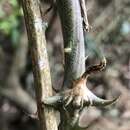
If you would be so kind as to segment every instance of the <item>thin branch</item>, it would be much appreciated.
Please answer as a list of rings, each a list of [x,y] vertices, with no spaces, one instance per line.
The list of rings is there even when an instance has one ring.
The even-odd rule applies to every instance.
[[[83,23],[85,30],[89,32],[90,27],[89,24],[87,15],[87,11],[85,3],[85,0],[80,0],[81,12],[83,19]]]
[[[7,63],[3,63],[8,60],[5,53],[1,51],[0,58],[2,63],[1,66],[5,67],[4,69],[6,70],[5,74],[3,76],[0,83],[0,95],[3,96],[8,99],[21,109],[23,111],[24,111],[30,115],[34,114],[37,110],[36,103],[34,99],[23,89],[22,88],[19,78],[20,78],[21,74],[25,67],[26,61],[27,49],[28,49],[27,45],[27,41],[25,37],[25,31],[21,36],[19,43],[13,58],[12,64],[6,69]],[[4,80],[2,80],[3,79],[6,79],[6,83],[5,80]]]
[[[24,14],[25,22],[27,30],[29,42],[29,47],[30,49],[33,66],[34,81],[35,85],[36,95],[37,99],[38,113],[40,124],[41,130],[57,130],[57,125],[56,118],[54,113],[53,108],[48,108],[47,106],[43,106],[42,101],[45,97],[52,96],[52,87],[51,83],[50,70],[48,60],[47,52],[46,47],[45,30],[43,30],[44,23],[42,22],[41,13],[39,5],[39,0],[22,0],[22,5]]]

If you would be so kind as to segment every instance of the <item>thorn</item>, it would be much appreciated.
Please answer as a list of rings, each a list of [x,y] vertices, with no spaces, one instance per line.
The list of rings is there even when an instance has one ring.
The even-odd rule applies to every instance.
[[[68,47],[69,48],[64,48],[64,52],[67,53],[71,53],[72,49]]]
[[[65,102],[65,107],[69,105],[73,99],[72,95],[71,95],[67,97],[69,98],[68,99],[66,103]]]
[[[108,100],[100,99],[96,101],[97,100],[93,101],[93,106],[100,106],[98,107],[102,106],[100,107],[111,105],[116,102],[119,98],[120,97],[117,97],[111,100]]]
[[[88,102],[88,99],[85,103],[86,106],[87,104],[87,106],[91,104],[91,106],[101,106],[101,107],[110,105],[116,102],[119,98],[120,97],[117,97],[111,100],[105,100],[98,97],[94,94],[87,88],[86,87],[87,91],[87,97],[89,100]]]
[[[88,54],[85,58],[85,61],[88,59],[89,55]]]

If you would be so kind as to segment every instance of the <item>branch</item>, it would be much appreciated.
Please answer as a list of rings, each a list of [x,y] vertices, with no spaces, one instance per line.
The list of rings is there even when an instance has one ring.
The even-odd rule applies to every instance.
[[[104,57],[103,59],[100,63],[100,64],[93,65],[89,67],[88,67],[85,72],[85,49],[84,44],[83,29],[83,25],[81,24],[85,24],[86,31],[87,30],[89,30],[87,15],[86,11],[85,2],[84,0],[56,0],[59,13],[61,21],[63,34],[64,41],[65,61],[65,70],[63,86],[63,91],[58,93],[54,96],[46,98],[43,100],[44,104],[54,107],[60,111],[61,117],[60,129],[65,130],[73,130],[75,127],[77,123],[79,116],[80,113],[85,106],[104,106],[109,105],[113,103],[118,99],[116,98],[112,100],[104,100],[100,98],[95,95],[87,88],[86,84],[88,76],[93,73],[102,71],[105,68],[106,64],[106,60]],[[83,20],[82,22],[81,11],[82,12]]]
[[[36,93],[38,110],[38,114],[40,123],[41,130],[57,130],[57,126],[56,119],[53,109],[54,108],[49,108],[46,106],[43,107],[42,102],[43,99],[49,96],[52,96],[52,87],[51,83],[50,70],[48,60],[47,52],[46,47],[45,30],[42,29],[46,26],[42,26],[45,24],[42,21],[39,4],[39,0],[22,0],[22,5],[24,14],[25,22],[27,30],[29,42],[29,47],[31,54],[32,61],[33,67],[34,80]]]
[[[71,87],[73,80],[75,80],[81,76],[84,73],[85,69],[85,53],[84,40],[83,31],[83,27],[82,23],[83,23],[81,15],[80,1],[78,0],[56,0],[57,4],[57,6],[60,17],[62,28],[64,42],[65,56],[65,67],[63,89],[69,88]]]
[[[37,110],[36,103],[34,99],[23,89],[22,88],[21,84],[19,79],[25,67],[26,62],[27,48],[28,50],[27,43],[25,36],[25,31],[21,36],[19,43],[13,58],[12,64],[7,68],[6,62],[8,61],[8,58],[5,53],[1,51],[0,58],[2,63],[1,66],[5,71],[4,75],[2,75],[0,81],[1,79],[0,90],[0,95],[3,96],[11,101],[15,103],[15,105],[19,107],[23,112],[23,110],[27,113],[31,115],[35,113]],[[6,83],[5,81],[6,78]]]

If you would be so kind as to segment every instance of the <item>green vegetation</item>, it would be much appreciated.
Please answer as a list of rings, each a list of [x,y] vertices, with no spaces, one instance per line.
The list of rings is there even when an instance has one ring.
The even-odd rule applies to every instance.
[[[21,11],[20,10],[19,4],[18,4],[17,0],[7,0],[5,3],[5,0],[2,0],[0,3],[0,33],[4,34],[5,35],[10,37],[13,44],[16,45],[17,42],[19,38],[20,34],[20,22],[21,22],[20,18],[22,15]]]

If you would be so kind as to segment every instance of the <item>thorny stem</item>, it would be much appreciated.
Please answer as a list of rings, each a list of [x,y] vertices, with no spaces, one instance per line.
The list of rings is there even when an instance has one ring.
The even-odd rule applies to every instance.
[[[90,66],[85,70],[85,49],[84,45],[83,28],[83,23],[84,25],[85,30],[89,31],[89,26],[88,22],[86,9],[84,0],[56,0],[57,5],[61,22],[63,35],[64,42],[65,56],[65,73],[64,77],[63,88],[64,88],[62,92],[60,92],[54,96],[46,98],[43,100],[44,104],[52,106],[59,110],[61,115],[61,121],[60,125],[62,130],[74,130],[76,126],[77,128],[77,123],[79,116],[80,113],[85,106],[104,106],[109,105],[113,103],[118,99],[116,98],[112,100],[104,100],[100,98],[95,95],[86,87],[87,79],[92,73],[100,72],[105,68],[106,64],[106,60],[104,57],[103,59],[100,63],[100,64]]]
[[[47,98],[43,101],[44,103],[45,104],[50,105],[56,108],[57,109],[61,108],[61,106],[65,108],[64,109],[68,111],[69,115],[69,120],[70,126],[74,127],[77,123],[79,116],[78,116],[79,114],[85,106],[101,106],[101,107],[109,105],[114,103],[118,98],[117,98],[110,100],[105,100],[100,98],[95,95],[88,89],[86,85],[87,81],[87,78],[93,73],[99,72],[103,70],[105,68],[106,64],[106,60],[104,57],[103,60],[99,63],[101,64],[93,65],[87,68],[83,75],[79,78],[77,80],[73,81],[72,89],[68,89],[64,91],[59,93],[54,96]]]

